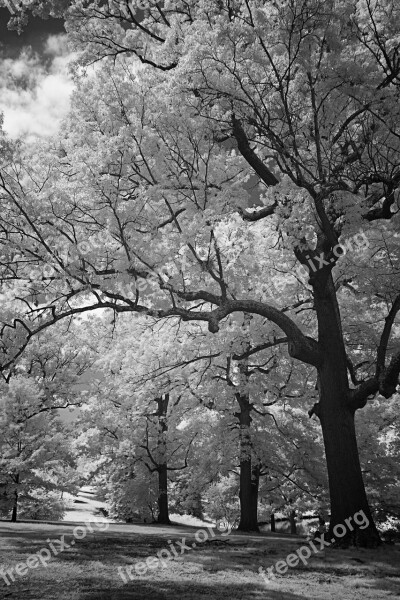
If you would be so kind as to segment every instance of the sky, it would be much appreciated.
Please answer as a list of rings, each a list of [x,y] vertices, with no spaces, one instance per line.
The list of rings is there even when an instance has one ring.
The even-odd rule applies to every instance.
[[[7,30],[7,24],[10,14],[7,9],[1,8],[0,13],[0,113],[3,113],[4,120],[3,127],[7,134],[13,138],[20,137],[25,140],[38,136],[42,137],[55,134],[63,117],[67,114],[73,86],[67,65],[76,56],[68,48],[62,21],[53,19],[31,19],[24,32],[20,35],[16,32]]]

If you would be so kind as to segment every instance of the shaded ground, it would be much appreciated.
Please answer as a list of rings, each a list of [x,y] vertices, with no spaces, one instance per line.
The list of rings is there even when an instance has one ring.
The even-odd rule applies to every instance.
[[[267,568],[304,544],[305,540],[288,536],[272,535],[231,535],[227,538],[213,537],[208,532],[208,539],[228,539],[228,543],[204,541],[180,555],[179,542],[184,536],[186,545],[191,547],[197,529],[179,526],[126,525],[110,524],[107,531],[99,531],[108,524],[93,525],[93,533],[80,529],[81,540],[74,538],[72,525],[16,524],[0,522],[0,568],[7,570],[26,560],[31,555],[49,547],[49,543],[63,535],[70,547],[51,559],[48,566],[31,569],[8,586],[0,575],[0,598],[10,600],[161,600],[177,598],[184,600],[216,599],[229,598],[236,600],[297,600],[301,598],[324,600],[361,600],[400,599],[400,547],[386,546],[373,551],[328,549],[313,557],[308,564],[295,567],[269,584],[265,583],[258,572],[260,566]],[[168,540],[171,540],[179,556],[162,567],[139,576],[133,571],[131,582],[124,569],[169,548]],[[122,568],[126,582],[118,575],[118,567]]]

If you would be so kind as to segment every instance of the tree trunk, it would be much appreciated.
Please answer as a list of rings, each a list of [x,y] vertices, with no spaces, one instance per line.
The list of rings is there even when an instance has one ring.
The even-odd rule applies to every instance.
[[[315,306],[317,313],[319,333],[319,345],[323,362],[318,371],[320,400],[315,411],[321,422],[327,465],[331,506],[331,518],[328,537],[330,541],[334,538],[367,546],[376,546],[380,539],[369,508],[362,475],[357,444],[354,417],[354,410],[349,403],[349,389],[345,348],[342,335],[338,305],[331,275],[325,278],[319,272],[313,283]],[[366,527],[362,515],[369,521]],[[354,522],[354,517],[357,513],[356,519],[359,523]],[[342,534],[345,527],[346,533]]]
[[[237,392],[236,397],[239,403],[240,408],[240,412],[235,414],[239,418],[240,428],[240,489],[239,493],[240,505],[240,521],[238,526],[238,530],[243,531],[259,531],[258,524],[258,498],[259,476],[259,469],[258,465],[252,467],[252,459],[251,436],[250,432],[251,418],[250,414],[251,405],[247,396]]]
[[[238,530],[243,531],[259,531],[258,524],[258,498],[259,476],[258,469],[252,468],[251,458],[246,461],[242,461],[240,464],[240,490],[239,494],[240,502],[240,520]]]
[[[168,481],[167,464],[162,464],[158,470],[158,523],[163,524],[170,524],[169,514],[168,499]]]
[[[251,506],[251,514],[253,517],[253,525],[255,522],[256,526],[255,532],[259,530],[258,525],[258,496],[259,490],[260,468],[260,464],[252,465],[251,493],[251,499],[250,497]]]
[[[195,517],[201,520],[203,520],[204,516],[204,512],[203,507],[202,498],[200,493],[196,493],[193,499],[193,503],[192,508],[190,514]]]
[[[293,535],[297,535],[296,515],[295,509],[290,512],[289,518],[290,524],[290,533]]]
[[[335,526],[345,526],[347,530],[346,534],[343,538],[363,546],[375,546],[380,540],[369,507],[363,480],[359,458],[355,427],[354,413],[344,406],[333,380],[328,384],[325,378],[321,385],[321,401],[320,417],[323,434],[328,473],[331,508],[331,517],[329,531],[329,540],[335,536]],[[368,520],[368,526],[361,529],[354,521],[354,515],[359,514],[362,510],[361,516],[356,517],[364,527],[362,512]],[[351,526],[355,528],[353,532],[347,524],[346,519],[351,519]]]
[[[169,394],[165,394],[162,398],[157,398],[158,435],[157,450],[157,458],[158,466],[157,470],[158,474],[158,523],[163,524],[170,524],[168,501],[168,475],[167,452],[167,440],[166,438],[168,429],[167,418],[167,414],[169,399]]]
[[[271,532],[276,532],[275,515],[274,513],[271,513],[270,521],[271,527]]]
[[[17,522],[18,504],[18,497],[19,499],[18,491],[18,486],[16,488],[14,494],[14,502],[12,510],[11,522]],[[19,472],[16,476],[15,482],[17,486],[18,485],[20,481],[20,477]]]

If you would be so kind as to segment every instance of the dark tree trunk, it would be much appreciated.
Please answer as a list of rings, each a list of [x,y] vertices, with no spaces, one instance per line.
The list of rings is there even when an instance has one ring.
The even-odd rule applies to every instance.
[[[326,456],[331,504],[331,518],[329,532],[329,539],[333,539],[335,532],[335,526],[346,527],[346,534],[337,536],[344,541],[353,542],[365,546],[376,546],[380,541],[368,504],[359,459],[354,418],[354,409],[350,403],[350,399],[345,348],[342,335],[339,312],[332,277],[319,272],[313,281],[315,306],[317,312],[319,333],[319,344],[323,363],[318,370],[320,399],[315,411],[321,422]],[[365,527],[361,516],[357,516],[362,528],[355,523],[353,517],[362,510],[369,524]],[[346,519],[352,519],[348,525]]]
[[[168,499],[168,477],[167,466],[168,465],[164,464],[159,467],[158,472],[158,523],[163,524],[170,524],[169,514]]]
[[[241,461],[240,466],[240,490],[239,494],[240,502],[240,521],[238,526],[238,530],[243,531],[259,531],[258,524],[258,496],[259,478],[257,473],[255,473],[251,463],[251,458],[246,461]]]
[[[203,520],[204,516],[203,506],[201,494],[197,492],[193,500],[193,503],[191,511],[191,515],[201,520]]]
[[[354,413],[345,406],[339,397],[333,378],[329,385],[325,378],[321,384],[321,403],[320,416],[323,434],[328,473],[331,508],[331,517],[329,531],[329,537],[333,539],[335,526],[345,525],[348,531],[344,538],[364,546],[375,546],[379,541],[379,535],[376,529],[369,507],[363,480],[359,458],[355,428]],[[354,522],[354,515],[362,511],[369,523],[366,528],[360,529]],[[352,532],[345,519],[351,519]]]
[[[290,525],[290,533],[293,535],[297,535],[296,515],[296,513],[293,509],[290,513],[289,517]]]
[[[16,488],[14,494],[14,502],[12,510],[11,521],[12,522],[17,522],[18,510],[18,500],[19,496],[18,491],[18,487]],[[16,476],[15,482],[17,486],[18,485],[20,481],[20,477],[19,472]]]
[[[271,513],[270,524],[271,522],[271,532],[276,532],[275,515],[274,513]]]
[[[11,522],[17,522],[17,505],[18,497],[16,493],[16,496],[12,511]]]
[[[158,523],[163,524],[170,524],[168,501],[168,475],[167,452],[167,440],[166,438],[168,429],[167,418],[167,414],[169,399],[169,394],[166,394],[162,397],[157,399],[158,434],[157,451],[158,469],[157,467],[158,477]]]
[[[251,513],[253,516],[254,521],[256,525],[256,531],[258,531],[258,496],[259,490],[260,468],[260,464],[252,465],[251,493],[250,501],[251,505]]]
[[[238,526],[238,530],[243,531],[259,531],[258,524],[258,507],[259,469],[258,465],[252,466],[252,455],[250,427],[251,425],[251,417],[250,413],[252,408],[247,395],[237,393],[236,397],[239,403],[240,408],[240,412],[235,414],[239,418],[240,428],[240,489],[239,493],[240,505],[240,521]]]

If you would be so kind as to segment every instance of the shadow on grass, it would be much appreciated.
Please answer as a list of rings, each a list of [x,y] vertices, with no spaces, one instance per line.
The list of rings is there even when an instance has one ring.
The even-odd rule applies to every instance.
[[[49,548],[49,540],[57,550],[62,546],[60,540],[63,535],[64,549],[53,558],[58,561],[73,561],[77,560],[81,563],[87,561],[100,560],[105,557],[109,562],[120,564],[121,560],[120,553],[131,558],[137,558],[142,559],[154,554],[159,550],[168,547],[165,539],[152,536],[121,534],[107,534],[106,532],[88,533],[84,539],[77,540],[69,532],[65,533],[61,531],[47,533],[46,537],[38,536],[37,532],[26,531],[20,531],[6,534],[8,539],[15,546],[15,550],[26,555],[35,554],[43,548]]]
[[[96,579],[88,580],[88,590],[81,590],[79,600],[167,600],[179,598],[179,600],[192,600],[213,599],[220,600],[227,598],[234,600],[304,600],[303,596],[282,591],[270,590],[261,584],[243,584],[229,583],[223,584],[214,582],[208,583],[193,582],[189,578],[187,581],[161,582],[144,581],[138,578],[133,582],[115,590],[105,590],[99,587]]]
[[[159,550],[168,548],[168,538],[177,541],[185,537],[189,546],[194,540],[192,532],[171,530],[167,535],[131,532],[96,531],[70,545],[73,539],[72,528],[53,527],[40,531],[31,530],[22,526],[14,531],[10,528],[1,533],[6,549],[1,557],[11,564],[26,560],[27,556],[49,546],[47,540],[57,540],[63,535],[68,548],[51,559],[48,570],[31,572],[31,581],[18,580],[18,585],[25,586],[15,597],[19,600],[57,599],[68,600],[162,600],[167,599],[194,600],[228,598],[235,600],[299,600],[306,597],[301,591],[302,586],[315,586],[318,600],[324,600],[324,594],[319,595],[320,585],[341,582],[341,590],[360,587],[366,590],[376,590],[377,598],[392,593],[396,598],[396,588],[400,582],[400,549],[394,547],[378,549],[374,551],[337,550],[313,557],[306,566],[300,565],[290,570],[280,581],[287,584],[296,583],[299,587],[277,590],[265,585],[258,573],[259,566],[266,568],[296,549],[301,540],[294,540],[284,544],[272,539],[262,538],[258,540],[231,539],[229,544],[221,546],[205,543],[183,554],[181,558],[169,564],[164,576],[157,574],[141,577],[137,576],[125,585],[119,577],[117,567],[124,567],[156,555]],[[52,588],[48,593],[44,587],[45,579]]]
[[[169,546],[166,538],[153,535],[141,535],[119,534],[104,532],[95,534],[89,534],[82,540],[74,540],[70,533],[64,534],[65,550],[51,559],[61,563],[77,563],[81,565],[95,561],[107,563],[110,567],[127,566],[155,555],[161,550],[167,550]],[[265,539],[260,545],[256,542],[244,545],[242,540],[233,540],[226,545],[218,546],[206,543],[198,544],[195,549],[191,549],[194,539],[191,535],[186,536],[186,544],[191,547],[182,554],[176,542],[184,538],[171,535],[171,539],[175,542],[175,549],[184,561],[202,566],[204,572],[215,573],[225,571],[242,572],[247,570],[256,571],[259,566],[269,567],[279,558],[285,555],[272,548],[265,550]],[[18,532],[7,536],[15,546],[16,551],[28,555],[37,553],[43,548],[48,548],[49,544],[46,540],[35,535]],[[53,541],[60,539],[60,532],[50,538],[57,550],[61,545]],[[75,543],[71,545],[73,539]]]

